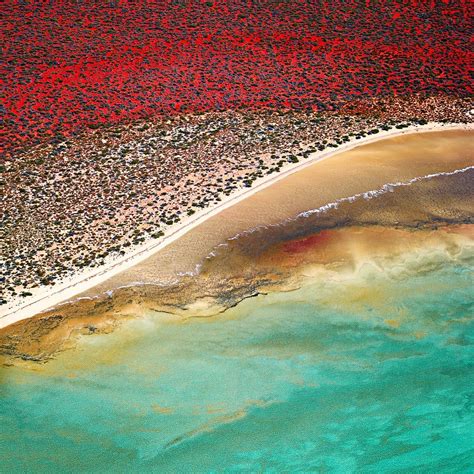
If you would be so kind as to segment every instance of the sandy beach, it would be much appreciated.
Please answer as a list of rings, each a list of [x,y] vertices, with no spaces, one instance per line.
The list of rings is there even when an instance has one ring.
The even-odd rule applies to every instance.
[[[280,192],[276,188],[276,184],[285,178],[292,179],[293,192],[302,190],[298,184],[298,172],[323,161],[327,164],[347,152],[360,150],[363,145],[370,145],[385,139],[395,139],[402,140],[402,136],[435,132],[455,133],[456,130],[472,130],[472,126],[465,125],[429,123],[422,126],[414,126],[401,130],[392,130],[349,142],[333,150],[312,153],[305,161],[284,166],[279,173],[258,179],[251,188],[240,190],[225,198],[218,204],[202,210],[167,229],[163,238],[149,240],[137,246],[120,258],[110,259],[102,267],[79,272],[72,277],[65,279],[53,287],[42,287],[32,290],[33,296],[26,298],[18,298],[2,308],[0,328],[35,315],[57,305],[77,297],[91,297],[123,284],[130,285],[137,281],[143,281],[143,275],[156,280],[157,276],[151,269],[156,267],[157,260],[163,257],[166,266],[166,261],[173,261],[173,271],[181,267],[183,272],[190,270],[179,266],[192,253],[195,259],[202,258],[214,244],[222,240],[222,233],[215,237],[215,242],[210,239],[205,239],[205,245],[201,246],[201,253],[196,251],[196,247],[189,247],[189,254],[176,259],[172,244],[181,241],[181,251],[184,245],[182,238],[192,230],[219,214],[223,216],[231,211],[232,206],[244,200],[250,204],[250,197],[257,198],[262,190],[272,186],[265,194],[267,200],[272,200],[272,192]],[[372,182],[360,182],[356,173],[352,183],[338,183],[337,176],[344,167],[347,174],[347,163],[335,167],[332,171],[333,178],[330,193],[322,193],[323,202],[311,201],[316,205],[323,205],[331,200],[374,189],[386,183],[387,176],[396,181],[413,178],[421,174],[452,170],[459,166],[459,161],[453,160],[453,164],[428,162],[416,170],[408,169],[404,172],[403,167],[397,170],[397,163],[385,163],[373,176]],[[272,223],[280,218],[277,211],[267,212],[267,218],[262,220],[263,216],[256,213],[244,223],[235,219],[230,215],[225,216],[226,222],[234,222],[235,226],[226,226],[225,231],[227,237],[235,235],[237,229]],[[466,156],[463,165],[472,165],[472,157]],[[281,209],[283,215],[299,209]],[[370,159],[367,164],[366,173],[370,168]],[[202,234],[197,236],[198,241],[202,238]],[[196,233],[192,237],[196,241]]]

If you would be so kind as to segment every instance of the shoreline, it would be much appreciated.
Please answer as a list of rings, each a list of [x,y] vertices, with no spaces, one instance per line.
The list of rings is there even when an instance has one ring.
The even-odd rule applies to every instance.
[[[252,187],[240,189],[226,198],[218,204],[202,210],[167,229],[164,236],[151,240],[135,247],[128,253],[118,258],[110,259],[110,261],[98,268],[92,268],[74,275],[53,286],[40,287],[32,291],[34,295],[27,298],[17,298],[5,306],[0,313],[0,328],[31,317],[61,304],[65,304],[76,296],[102,283],[121,272],[128,269],[145,260],[181,237],[211,217],[281,180],[286,177],[320,161],[352,149],[389,138],[416,133],[423,133],[456,130],[474,130],[472,124],[446,124],[431,122],[425,125],[413,125],[403,129],[394,129],[366,137],[359,140],[353,139],[335,149],[313,152],[303,161],[286,165],[280,172],[257,179]]]

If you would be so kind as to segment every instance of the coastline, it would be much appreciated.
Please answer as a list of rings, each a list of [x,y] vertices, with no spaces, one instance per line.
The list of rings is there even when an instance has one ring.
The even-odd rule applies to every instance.
[[[416,125],[405,128],[380,132],[375,136],[365,137],[359,140],[354,139],[339,147],[331,150],[320,151],[312,153],[303,161],[286,165],[279,173],[266,176],[257,180],[251,188],[243,188],[230,195],[218,204],[201,211],[168,228],[163,237],[151,240],[135,247],[130,252],[119,258],[112,259],[100,268],[94,268],[78,273],[71,277],[65,279],[53,287],[39,287],[29,298],[17,298],[9,304],[5,305],[0,314],[0,328],[28,318],[69,300],[82,293],[102,283],[121,272],[141,262],[178,239],[195,227],[211,217],[290,175],[320,161],[361,146],[386,139],[408,134],[434,132],[454,130],[473,130],[473,126],[469,124],[443,124],[431,122],[425,125]]]

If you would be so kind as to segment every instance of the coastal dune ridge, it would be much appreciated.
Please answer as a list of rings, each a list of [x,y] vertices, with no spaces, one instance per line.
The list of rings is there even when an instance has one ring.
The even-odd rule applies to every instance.
[[[353,139],[334,150],[311,153],[305,161],[286,165],[279,173],[258,179],[251,188],[243,189],[231,194],[220,203],[197,213],[170,227],[162,238],[154,239],[136,247],[122,257],[113,259],[98,269],[90,269],[76,274],[72,277],[65,279],[54,287],[41,287],[32,291],[33,296],[26,298],[18,298],[3,307],[0,319],[0,329],[11,324],[26,319],[60,304],[65,304],[75,297],[91,297],[81,295],[97,286],[102,285],[111,278],[142,262],[179,239],[191,230],[217,214],[288,176],[316,163],[354,148],[391,138],[418,133],[463,130],[473,130],[473,124],[457,124],[429,123],[425,125],[411,126],[402,130],[391,130],[382,132],[375,136],[365,137],[359,140]],[[442,172],[414,178],[410,181],[399,183],[389,183],[377,190],[371,190],[348,197],[341,198],[342,201],[361,197],[368,198],[381,192],[389,192],[392,186],[407,186],[412,181],[429,178],[446,172]],[[455,173],[473,167],[469,167],[447,173]],[[337,205],[337,201],[333,203],[328,203],[327,207]],[[323,212],[319,209],[304,212]],[[181,275],[190,275],[190,272],[184,271]],[[199,267],[195,266],[195,272],[199,271]]]

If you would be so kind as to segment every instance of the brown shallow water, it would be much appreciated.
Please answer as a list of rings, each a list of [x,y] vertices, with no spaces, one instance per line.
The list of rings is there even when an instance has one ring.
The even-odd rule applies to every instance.
[[[377,272],[396,279],[413,270],[419,273],[437,268],[447,261],[469,261],[474,256],[474,194],[473,189],[474,169],[453,172],[473,165],[473,158],[468,149],[468,134],[463,132],[442,132],[392,139],[355,150],[316,164],[279,182],[215,216],[145,262],[112,279],[74,302],[60,306],[36,317],[0,330],[0,359],[5,364],[34,364],[47,360],[61,350],[74,347],[81,336],[110,332],[123,321],[156,312],[169,312],[182,318],[214,316],[245,299],[263,293],[294,290],[316,280],[350,282],[369,272]],[[354,305],[358,300],[375,304],[384,295],[363,285],[351,292],[347,304]],[[173,285],[161,285],[156,282],[195,267],[198,262],[201,266],[198,275],[180,277]],[[358,193],[381,189],[379,193],[340,200]],[[406,183],[384,188],[385,183]],[[338,205],[317,209],[338,200]],[[447,175],[425,177],[440,172]],[[227,240],[240,232],[239,238]],[[213,257],[205,258],[213,250]]]

